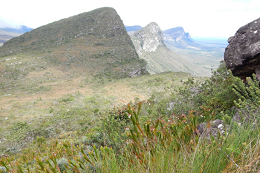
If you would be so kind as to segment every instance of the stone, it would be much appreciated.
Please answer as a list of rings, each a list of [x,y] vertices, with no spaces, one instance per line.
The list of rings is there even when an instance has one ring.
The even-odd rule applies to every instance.
[[[258,125],[259,121],[259,117],[257,120],[257,115],[259,115],[259,113],[260,109],[258,108],[252,108],[248,107],[247,110],[241,109],[237,109],[237,111],[234,115],[232,119],[233,122],[237,122],[239,124],[243,124],[247,125],[253,123],[257,123]],[[247,111],[249,110],[250,112]]]
[[[199,131],[200,136],[205,137],[209,139],[211,135],[215,137],[217,137],[220,133],[220,135],[224,135],[226,133],[227,125],[224,124],[223,120],[217,119],[213,121],[208,122],[210,123],[209,127],[207,127],[208,125],[206,122],[202,123],[197,126],[197,130]]]
[[[260,80],[260,18],[259,18],[247,24],[248,25],[243,26],[237,31],[235,35],[229,38],[228,41],[229,45],[226,47],[224,55],[224,59],[226,63],[226,67],[231,70],[234,75],[240,77],[244,79],[247,77],[251,77],[254,72],[256,75],[258,80]]]

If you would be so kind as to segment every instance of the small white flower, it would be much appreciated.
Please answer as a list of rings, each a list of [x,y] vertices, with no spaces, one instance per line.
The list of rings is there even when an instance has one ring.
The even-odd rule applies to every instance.
[[[219,129],[223,127],[222,123],[221,125],[220,123],[218,126]]]

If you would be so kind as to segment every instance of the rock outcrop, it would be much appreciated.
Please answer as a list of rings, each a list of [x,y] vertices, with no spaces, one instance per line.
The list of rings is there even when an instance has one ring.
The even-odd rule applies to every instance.
[[[260,80],[260,18],[257,18],[259,19],[253,21],[242,27],[236,32],[235,36],[229,38],[228,41],[229,44],[226,48],[224,55],[224,59],[226,63],[227,68],[230,69],[235,76],[239,76],[243,78],[247,77],[252,76],[253,73],[255,73],[258,80]]]
[[[208,139],[210,139],[211,136],[216,137],[220,134],[221,135],[225,135],[227,128],[228,130],[228,125],[225,125],[223,121],[224,120],[217,119],[213,121],[211,121],[207,124],[206,122],[202,123],[197,126],[197,129],[200,135],[200,136],[205,137]]]
[[[191,37],[189,33],[185,33],[184,29],[182,28],[184,27],[176,27],[174,28],[173,28],[163,31],[164,36],[164,40],[169,41],[178,41],[182,39],[190,39]]]
[[[166,30],[163,31],[163,37],[164,41],[166,44],[166,46],[170,45],[177,48],[186,49],[201,50],[201,45],[200,45],[192,40],[190,34],[185,32],[183,28],[184,27],[176,27],[174,28],[173,28]]]
[[[152,22],[144,28],[134,33],[132,39],[138,54],[142,54],[144,50],[144,52],[155,52],[159,45],[164,46],[163,37],[163,36],[162,32],[160,28],[156,23]],[[138,46],[139,45],[141,46]]]

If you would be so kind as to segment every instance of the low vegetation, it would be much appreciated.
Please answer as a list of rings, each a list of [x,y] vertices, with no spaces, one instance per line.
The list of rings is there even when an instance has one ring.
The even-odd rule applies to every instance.
[[[26,104],[18,103],[12,106],[21,111],[34,114],[33,119],[29,117],[23,121],[14,118],[18,112],[0,110],[4,114],[13,114],[7,120],[1,117],[1,124],[8,120],[8,124],[1,128],[1,147],[0,172],[132,172],[257,172],[260,168],[260,135],[259,114],[260,94],[259,83],[254,77],[248,78],[246,84],[234,76],[223,65],[208,79],[194,78],[184,73],[168,73],[109,81],[104,78],[93,78],[90,86],[84,79],[80,82],[81,87],[91,88],[92,94],[86,95],[79,92],[64,95],[58,99],[49,100],[45,99],[39,99]],[[218,131],[214,136],[212,128],[215,119],[221,120],[225,127],[224,131]],[[206,124],[206,132],[200,133],[197,127],[203,123]],[[122,99],[132,100],[129,104],[123,105]],[[49,105],[39,110],[41,105]],[[32,109],[27,108],[31,105]]]

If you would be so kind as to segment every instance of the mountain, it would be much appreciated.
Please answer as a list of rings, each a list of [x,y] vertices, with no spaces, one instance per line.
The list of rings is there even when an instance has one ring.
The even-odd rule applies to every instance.
[[[74,16],[37,28],[18,37],[13,38],[4,44],[0,49],[0,57],[11,56],[17,56],[24,57],[22,64],[29,63],[33,58],[37,58],[34,63],[36,68],[45,64],[46,68],[53,66],[59,66],[59,69],[67,71],[77,71],[88,72],[95,76],[108,76],[114,78],[118,78],[130,76],[135,76],[145,72],[146,61],[140,60],[132,42],[126,31],[122,21],[116,11],[111,8],[101,8]]]
[[[190,49],[200,50],[201,45],[200,45],[192,40],[190,34],[185,32],[183,28],[184,27],[176,27],[174,28],[173,28],[163,31],[164,39],[165,42],[170,45],[177,47],[177,48]]]
[[[5,32],[17,33],[24,34],[22,33],[28,32],[34,29],[32,28],[30,28],[26,26],[22,25],[20,27],[16,28],[4,27],[6,28],[0,28],[0,30],[7,31]]]
[[[32,30],[32,28],[28,28],[28,27],[22,25],[20,28],[10,28],[4,27],[6,28],[0,28],[0,46],[2,46],[2,44],[14,37],[20,36],[22,34],[26,32],[28,32]]]
[[[139,30],[143,28],[144,27],[142,27],[138,25],[133,25],[135,26],[125,26],[126,30],[129,35],[132,35],[134,32]]]
[[[138,25],[133,25],[135,26],[125,26],[127,32],[132,31],[137,31],[143,28],[144,27],[142,27]]]
[[[130,38],[125,29],[122,21],[116,11],[112,8],[100,8],[89,12],[84,13],[54,22],[44,26],[37,28],[18,37],[13,38],[6,42],[0,49],[0,94],[35,94],[46,91],[52,95],[68,93],[79,90],[83,90],[84,86],[92,81],[100,81],[100,83],[120,78],[137,76],[147,73],[146,68],[146,62],[140,59]],[[74,87],[71,87],[72,83]]]
[[[227,44],[226,40],[222,40],[214,38],[197,38],[195,39],[191,38],[190,34],[185,32],[183,28],[181,27],[178,27],[174,28],[163,31],[164,37],[164,42],[167,47],[179,55],[184,59],[189,62],[199,67],[199,69],[203,69],[204,73],[203,75],[211,76],[211,69],[216,70],[219,66],[221,60],[223,60],[224,51]]]
[[[185,33],[184,29],[182,28],[184,27],[176,27],[174,28],[173,28],[166,30],[163,31],[164,35],[164,39],[166,40],[173,41],[178,41],[182,39],[191,39],[191,37],[189,33]]]
[[[198,75],[203,73],[203,71],[187,61],[186,61],[180,56],[171,50],[167,48],[164,42],[163,32],[160,28],[156,23],[152,22],[142,29],[135,32],[134,33],[134,34],[130,36],[135,46],[135,48],[140,58],[145,59],[147,62],[147,70],[152,74],[168,71],[179,71],[186,72],[190,73],[194,75]]]

